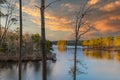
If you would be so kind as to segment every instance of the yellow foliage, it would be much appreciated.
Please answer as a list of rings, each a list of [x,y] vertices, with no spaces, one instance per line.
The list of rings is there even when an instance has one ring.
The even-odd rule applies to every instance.
[[[57,43],[58,46],[58,50],[61,52],[67,51],[66,50],[67,41],[63,40],[59,40]]]
[[[115,37],[114,42],[115,46],[120,46],[120,36],[116,36],[118,37]]]
[[[57,43],[58,46],[66,46],[67,43],[66,40],[59,40]]]
[[[116,36],[118,37],[107,37],[101,38],[103,37],[94,39],[88,40],[84,40],[83,42],[83,46],[87,46],[100,47],[107,47],[116,46],[116,47],[120,46],[120,36]]]
[[[81,43],[85,46],[88,46],[89,44],[89,40],[85,40]]]

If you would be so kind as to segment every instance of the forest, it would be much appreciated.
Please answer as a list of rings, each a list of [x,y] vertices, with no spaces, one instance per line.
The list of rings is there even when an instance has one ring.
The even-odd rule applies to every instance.
[[[83,42],[83,46],[86,46],[86,48],[91,49],[98,49],[102,50],[100,49],[105,50],[120,50],[120,36],[116,36],[114,37],[102,37],[89,40],[84,40]]]

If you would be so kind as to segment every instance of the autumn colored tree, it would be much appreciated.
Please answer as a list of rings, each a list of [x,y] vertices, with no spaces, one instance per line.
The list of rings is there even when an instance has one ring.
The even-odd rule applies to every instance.
[[[89,46],[89,48],[98,49],[102,50],[105,49],[103,50],[111,49],[115,49],[115,46],[117,50],[119,50],[120,42],[120,36],[116,36],[114,37],[110,36],[108,37],[102,37],[88,40],[84,40],[83,42],[83,46]],[[88,41],[90,42],[87,42]]]
[[[120,48],[120,36],[116,36],[114,39],[114,46],[117,47],[115,48],[119,50]]]
[[[60,40],[57,42],[58,48],[59,46],[62,47],[63,45],[63,47],[67,45],[67,41],[65,40]]]

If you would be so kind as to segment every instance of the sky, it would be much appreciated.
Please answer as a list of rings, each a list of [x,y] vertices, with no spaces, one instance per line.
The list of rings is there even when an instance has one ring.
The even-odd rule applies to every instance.
[[[89,39],[99,37],[112,36],[116,36],[120,35],[120,0],[62,0],[53,4],[47,8],[45,10],[45,20],[46,34],[46,38],[53,41],[56,40],[69,40],[73,39],[74,35],[73,34],[73,28],[75,20],[76,19],[75,16],[80,9],[81,5],[82,5],[86,2],[87,2],[87,6],[92,6],[92,9],[90,13],[86,16],[85,20],[89,22],[96,30],[92,30],[88,32],[88,33],[83,36],[82,35],[82,39]],[[23,8],[22,6],[23,14],[23,29],[24,33],[41,33],[40,26],[41,28],[40,19],[40,12],[38,8],[34,6],[40,6],[40,0],[23,0]],[[47,5],[51,2],[56,0],[46,0],[46,5]],[[19,6],[17,2],[15,7],[19,9]],[[10,28],[14,28],[16,26],[13,26]]]

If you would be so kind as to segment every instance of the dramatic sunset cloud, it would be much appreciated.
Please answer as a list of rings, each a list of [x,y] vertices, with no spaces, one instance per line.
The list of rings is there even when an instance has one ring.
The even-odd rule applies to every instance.
[[[120,16],[118,15],[114,16],[110,16],[110,19],[113,20],[120,20]]]
[[[89,36],[96,37],[100,35],[101,34],[106,36],[110,36],[110,34],[113,34],[113,36],[118,35],[120,35],[120,0],[85,0],[79,0],[75,1],[71,0],[62,0],[52,5],[45,10],[45,17],[47,38],[51,40],[65,39],[69,38],[68,39],[74,38],[72,36],[74,20],[75,20],[75,16],[80,9],[80,6],[87,1],[87,5],[93,5],[92,12],[93,13],[88,14],[86,18],[85,19],[93,25],[98,31],[92,31],[88,33],[85,37],[88,35]],[[32,32],[37,32],[39,31],[34,28],[40,29],[41,25],[40,16],[40,12],[39,10],[35,5],[39,6],[40,2],[39,0],[24,0],[23,3],[23,8],[22,6],[23,12],[23,18],[27,19],[26,20],[24,23],[25,27],[26,25],[25,29],[27,29],[27,25],[29,30],[31,27],[34,31]],[[47,0],[46,3],[47,4],[52,1],[54,1],[55,0],[48,1],[50,0]],[[32,24],[34,24],[29,26],[28,23]],[[18,7],[18,4],[16,4],[16,7]],[[100,33],[100,34],[96,34],[96,33]]]
[[[113,2],[109,2],[111,3],[107,4],[101,8],[100,9],[104,11],[112,11],[116,9],[116,8],[120,8],[120,0],[116,0]]]
[[[51,11],[49,9],[49,12],[45,12],[46,26],[46,28],[57,31],[66,31],[71,30],[72,21],[67,19],[66,17],[61,17],[53,15]],[[34,8],[34,9],[30,7],[32,3],[28,4],[26,7],[26,5],[22,7],[24,13],[28,14],[28,15],[33,17],[32,19],[31,17],[31,22],[32,22],[38,25],[39,28],[41,24],[40,21],[40,13],[39,9],[35,8],[37,9]],[[33,0],[32,2],[34,2]]]
[[[70,31],[71,29],[72,21],[68,20],[67,19],[63,17],[64,18],[60,18],[56,16],[51,16],[48,14],[45,15],[46,21],[46,28],[57,31]],[[40,19],[38,18],[34,18],[36,19],[32,19],[31,21],[39,26],[42,25],[40,23]]]
[[[102,32],[106,32],[111,31],[112,32],[116,31],[116,28],[113,27],[108,25],[109,21],[105,20],[100,20],[102,21],[97,21],[95,22],[96,28],[100,30]]]

